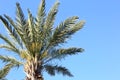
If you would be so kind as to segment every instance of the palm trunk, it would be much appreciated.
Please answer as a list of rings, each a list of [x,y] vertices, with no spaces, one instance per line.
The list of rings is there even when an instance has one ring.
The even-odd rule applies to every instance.
[[[44,80],[43,77],[36,77],[38,78],[30,77],[32,78],[26,77],[26,79],[24,80]]]
[[[41,73],[42,69],[42,65],[41,67],[42,63],[37,61],[38,60],[33,60],[28,62],[24,65],[24,70],[26,74],[26,79],[24,80],[44,80],[42,74]]]

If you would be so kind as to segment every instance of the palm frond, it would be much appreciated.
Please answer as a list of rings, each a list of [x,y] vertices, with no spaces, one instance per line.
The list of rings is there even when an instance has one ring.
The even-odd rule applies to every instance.
[[[22,65],[22,62],[17,60],[18,59],[12,58],[14,57],[0,55],[0,60],[7,63],[12,63],[16,65]]]
[[[14,52],[19,54],[19,50],[17,50],[14,48],[6,44],[0,44],[0,48],[1,48]]]
[[[14,64],[10,63],[6,65],[1,69],[0,70],[0,79],[6,78],[4,77],[9,73],[10,69],[14,66],[12,65]]]
[[[40,36],[39,41],[40,39],[40,43],[42,43],[43,49],[43,54],[44,52],[48,47],[50,38],[51,38],[52,34],[52,27],[54,23],[55,17],[57,13],[59,4],[58,0],[51,9],[50,12],[49,12],[47,17],[46,18],[45,23],[41,24],[43,25],[44,24],[43,28],[39,28],[41,29],[40,32],[41,32],[39,36]]]
[[[60,23],[60,25],[56,28],[54,32],[51,40],[50,41],[49,47],[50,46],[56,46],[60,44],[60,43],[64,43],[66,39],[66,37],[67,39],[69,35],[67,34],[70,29],[74,24],[75,26],[76,20],[79,18],[76,16],[72,16],[74,17],[71,17],[65,20],[64,22]]]
[[[17,24],[19,27],[23,27],[26,23],[26,22],[23,11],[22,10],[19,3],[16,3],[16,8],[17,6],[16,11],[16,18]]]
[[[30,42],[34,42],[32,41],[36,39],[34,39],[35,37],[33,36],[35,36],[34,32],[35,34],[34,29],[34,20],[32,15],[29,9],[28,10],[28,29],[27,34]]]
[[[40,18],[45,16],[45,0],[41,0],[41,1],[40,5],[38,9],[37,20],[41,19],[40,20],[42,19]]]
[[[7,26],[8,31],[9,29],[10,35],[13,39],[14,40],[19,44],[22,49],[23,45],[20,38],[18,34],[19,34],[18,29],[18,28],[12,19],[12,17],[11,19],[8,15],[4,15],[6,19],[7,19],[11,25]],[[3,21],[4,24],[7,24],[9,23],[6,23],[6,20],[5,22]],[[11,27],[11,26],[12,25],[14,28]]]
[[[54,23],[55,18],[58,11],[59,2],[57,2],[59,1],[55,2],[54,6],[53,6],[48,14],[47,18],[46,19],[45,26],[44,26],[46,30],[49,30],[47,32],[50,32]],[[48,33],[48,34],[49,34],[50,33]]]
[[[16,30],[17,30],[17,26],[11,17],[5,14],[4,15],[4,16],[8,21],[14,28]]]
[[[1,70],[0,68],[0,79],[2,79],[8,74],[11,69],[11,68],[16,67],[18,67],[22,65],[22,62],[20,62],[14,59],[15,58],[5,57],[1,57],[1,56],[0,54],[0,59],[1,59],[5,62],[9,62],[9,63],[5,65]],[[6,59],[6,60],[5,61],[5,59]]]
[[[75,55],[79,53],[80,51],[80,53],[84,51],[84,49],[80,48],[76,48],[72,47],[74,48],[62,49],[56,49],[58,50],[55,49],[50,52],[52,53],[49,53],[49,58],[46,58],[48,59],[44,62],[46,63],[54,59],[56,59],[60,60],[68,56],[69,55]]]
[[[17,60],[14,58],[8,56],[4,56],[0,55],[0,60],[3,60],[1,61],[8,63],[1,69],[0,70],[0,79],[4,78],[9,72],[11,68],[15,67],[19,67],[19,66],[23,65],[23,62],[21,62]]]
[[[70,35],[74,34],[75,32],[81,29],[82,29],[83,25],[84,27],[85,21],[83,20],[77,23],[72,27],[71,26],[70,31],[69,29],[67,34]],[[68,37],[69,37],[69,36],[68,35]]]
[[[13,21],[8,15],[4,15],[5,17],[9,22],[12,26],[13,28],[14,26],[13,31],[11,30],[13,35],[16,39],[16,40],[20,46],[22,49],[23,47],[23,42],[25,44],[26,35],[25,34],[25,29],[26,31],[25,27],[27,26],[27,22],[23,27],[24,28],[22,28]]]
[[[13,41],[12,41],[6,37],[4,35],[0,34],[0,39],[4,40],[7,44],[13,48],[15,52],[19,52],[19,51]]]
[[[7,44],[13,47],[15,47],[14,44],[9,40],[11,39],[9,39],[3,35],[1,33],[0,35],[0,39],[4,40]]]
[[[11,34],[13,30],[11,25],[10,25],[6,19],[1,16],[0,17],[1,22],[2,21],[4,25]]]
[[[17,31],[25,46],[27,48],[28,45],[27,45],[29,41],[28,34],[28,23],[25,18],[24,15],[24,14],[21,8],[19,3],[16,3],[16,8],[17,6],[16,11],[16,17],[17,15],[16,20],[16,24],[18,28],[17,27]]]
[[[74,77],[73,76],[70,72],[69,70],[64,67],[56,65],[57,66],[48,65],[44,65],[44,67],[47,73],[53,76],[55,76],[56,73],[60,73],[64,75],[65,77],[65,75],[70,77]]]
[[[44,33],[43,35],[44,30],[43,32],[43,28],[45,21],[45,17],[46,13],[45,12],[45,0],[41,0],[40,6],[39,6],[36,19],[35,23],[36,25],[35,32],[36,30],[36,36],[37,42],[42,43],[43,37]],[[41,39],[42,39],[42,40],[41,41]]]

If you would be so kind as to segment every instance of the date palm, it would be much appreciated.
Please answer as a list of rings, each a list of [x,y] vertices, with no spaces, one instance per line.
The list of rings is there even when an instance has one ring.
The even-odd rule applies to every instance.
[[[83,27],[84,23],[84,21],[78,21],[77,22],[78,18],[77,16],[70,17],[66,19],[66,20],[62,22],[57,26],[55,28],[53,27],[56,15],[58,11],[59,2],[57,0],[46,16],[45,9],[45,0],[41,0],[41,3],[38,9],[36,18],[35,16],[34,18],[33,16],[29,9],[27,10],[28,12],[28,18],[26,19],[22,10],[19,3],[16,3],[16,16],[15,21],[7,15],[5,13],[2,17],[0,14],[0,19],[4,25],[8,32],[8,35],[0,34],[0,39],[4,40],[5,44],[1,44],[0,47],[10,51],[16,54],[20,57],[19,59],[5,55],[0,55],[0,60],[3,60],[1,61],[6,62],[6,65],[1,69],[0,70],[0,78],[2,78],[6,76],[9,72],[11,68],[22,66],[24,66],[24,70],[26,74],[26,80],[43,80],[43,75],[41,74],[45,71],[49,74],[54,76],[56,73],[60,73],[71,77],[73,76],[67,68],[55,64],[51,64],[51,62],[55,60],[59,60],[63,59],[67,56],[70,55],[74,55],[80,52],[83,52],[83,49],[81,48],[72,47],[68,48],[63,48],[62,49],[61,44],[64,44],[71,36],[72,35]]]

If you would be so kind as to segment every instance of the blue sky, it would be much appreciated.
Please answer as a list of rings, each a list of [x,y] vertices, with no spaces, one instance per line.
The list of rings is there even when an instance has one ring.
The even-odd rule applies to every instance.
[[[85,49],[85,52],[81,54],[67,57],[66,59],[56,63],[58,63],[66,67],[74,74],[74,78],[65,77],[61,75],[57,75],[54,77],[52,77],[46,74],[47,73],[44,74],[45,80],[120,80],[120,35],[119,37],[120,31],[120,1],[118,0],[59,0],[60,2],[59,12],[57,16],[56,22],[55,24],[59,23],[68,17],[76,15],[80,17],[80,20],[84,20],[87,22],[86,23],[83,29],[82,29],[74,35],[73,36],[68,42],[65,46],[68,47],[73,46],[77,47],[81,47]],[[15,16],[15,4],[16,2],[20,2],[23,9],[27,17],[27,10],[25,9],[29,8],[32,12],[35,15],[38,6],[40,2],[40,0],[36,0],[32,1],[28,0],[1,0],[0,3],[0,15],[4,14],[8,14],[14,18]],[[24,73],[21,68],[17,70],[15,67],[10,73],[7,77],[10,80],[20,80],[24,79]],[[56,0],[46,0],[46,11],[47,13],[49,9],[55,1]],[[4,33],[3,28],[3,26],[0,22],[0,33]],[[1,54],[5,53],[2,51],[0,51],[0,55]]]

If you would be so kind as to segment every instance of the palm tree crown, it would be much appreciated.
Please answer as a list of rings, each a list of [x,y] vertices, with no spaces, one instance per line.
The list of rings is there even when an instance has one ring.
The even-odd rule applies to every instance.
[[[8,38],[6,35],[0,34],[0,39],[4,40],[6,44],[2,44],[1,43],[0,48],[4,48],[15,53],[16,54],[22,59],[20,60],[19,60],[13,57],[2,55],[0,55],[0,60],[3,60],[1,61],[6,62],[6,65],[1,69],[0,70],[0,78],[2,78],[6,76],[10,70],[11,68],[15,67],[24,66],[24,70],[26,74],[26,80],[43,80],[42,72],[45,71],[49,74],[54,76],[56,72],[57,73],[61,73],[64,75],[70,76],[71,77],[73,76],[67,68],[57,65],[51,64],[51,61],[56,60],[60,60],[64,58],[69,55],[74,55],[80,52],[83,52],[83,49],[81,48],[72,47],[68,48],[61,48],[60,45],[66,42],[66,40],[70,38],[71,36],[72,35],[83,27],[84,23],[84,21],[78,21],[77,22],[78,18],[77,16],[70,17],[66,19],[66,20],[62,22],[57,26],[56,25],[55,30],[53,27],[56,15],[58,11],[59,2],[57,0],[46,16],[45,9],[45,0],[41,0],[41,3],[38,9],[36,18],[35,16],[34,18],[30,10],[28,8],[28,18],[26,19],[22,10],[19,3],[16,3],[16,17],[14,22],[8,15],[4,14],[4,16],[1,16],[0,14],[0,19],[4,25],[8,32]]]

